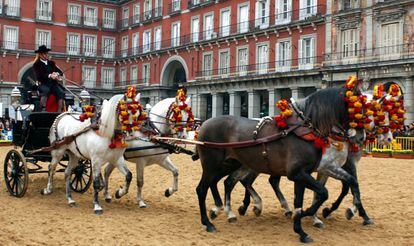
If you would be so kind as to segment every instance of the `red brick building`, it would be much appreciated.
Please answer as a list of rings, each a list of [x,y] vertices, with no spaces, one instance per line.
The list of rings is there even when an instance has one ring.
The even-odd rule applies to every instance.
[[[139,85],[145,99],[152,103],[172,95],[177,84],[185,83],[192,98],[191,102],[198,117],[203,118],[225,114],[241,115],[252,117],[275,113],[274,103],[281,97],[302,97],[320,87],[322,79],[321,67],[324,59],[325,43],[325,25],[324,20],[326,8],[324,0],[249,0],[245,1],[215,0],[133,0],[129,1],[45,0],[0,0],[0,82],[2,102],[7,102],[11,87],[34,79],[30,69],[34,57],[33,50],[42,43],[52,48],[52,57],[65,72],[66,78],[75,81],[99,93],[108,96],[130,84]]]

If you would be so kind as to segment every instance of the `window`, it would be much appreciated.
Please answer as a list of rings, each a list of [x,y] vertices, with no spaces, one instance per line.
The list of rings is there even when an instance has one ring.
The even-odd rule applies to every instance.
[[[280,0],[276,2],[276,23],[277,25],[289,23],[291,21],[292,11],[291,12],[292,6],[292,0]]]
[[[219,61],[219,74],[220,74],[224,75],[229,73],[230,71],[229,72],[230,63],[230,59],[229,50],[225,50],[220,52]]]
[[[154,46],[155,50],[160,50],[161,48],[161,37],[162,33],[161,31],[161,27],[157,27],[154,32],[155,36],[154,38],[155,44],[154,43],[155,47]]]
[[[152,1],[150,0],[144,0],[144,20],[150,20],[152,17]]]
[[[90,35],[84,35],[83,39],[83,43],[84,55],[87,56],[96,56],[97,39],[96,36]]]
[[[261,28],[265,28],[269,27],[269,23],[270,19],[269,14],[269,4],[270,0],[258,0],[256,1],[255,16],[255,26]]]
[[[129,8],[123,8],[122,23],[122,27],[128,27],[129,21]]]
[[[180,22],[177,22],[172,24],[171,41],[171,46],[174,47],[179,46],[180,44]]]
[[[244,48],[238,48],[237,55],[237,71],[241,77],[242,76],[247,75],[248,67],[248,48],[246,47],[242,47]]]
[[[191,41],[194,42],[198,42],[199,40],[199,17],[194,17],[192,18],[191,27]]]
[[[360,7],[359,6],[359,0],[343,0],[342,5],[342,10],[346,10],[356,8]]]
[[[4,13],[3,12],[3,4],[1,0],[0,1],[0,14]]]
[[[209,40],[213,38],[215,38],[214,33],[214,29],[213,14],[211,13],[209,13],[204,16],[204,38],[205,40]]]
[[[139,23],[140,19],[140,5],[138,4],[134,4],[133,13],[133,23],[135,24]]]
[[[102,50],[102,54],[104,58],[114,58],[115,52],[115,38],[109,37],[103,37],[103,39],[102,46],[103,44]]]
[[[124,36],[123,38],[122,36],[121,49],[122,57],[127,57],[128,55],[128,36]]]
[[[107,89],[112,89],[114,84],[115,78],[115,72],[114,68],[110,68],[104,67],[102,68],[101,77],[101,84],[102,88]]]
[[[299,54],[299,69],[312,69],[314,64],[314,59],[315,53],[314,55],[315,49],[315,38],[313,37],[306,37],[308,38],[303,38],[299,40],[299,46],[298,50]]]
[[[249,5],[247,4],[242,4],[244,5],[240,5],[238,9],[238,32],[240,33],[244,33],[248,31],[249,27]]]
[[[132,36],[132,55],[138,55],[139,51],[139,33],[134,33]]]
[[[14,50],[18,49],[18,27],[4,26],[4,31],[3,44],[4,48],[10,50]]]
[[[120,84],[122,85],[126,85],[127,77],[127,72],[126,68],[120,68]]]
[[[155,6],[154,13],[154,17],[158,17],[162,16],[162,0],[155,0]]]
[[[226,9],[221,11],[220,26],[220,35],[221,37],[225,37],[230,35],[230,9]]]
[[[260,44],[257,46],[256,61],[256,69],[260,75],[261,74],[267,73],[268,63],[269,55],[268,50],[268,45],[266,44]]]
[[[96,79],[96,67],[90,66],[83,66],[82,73],[82,77],[83,85],[88,88],[93,88],[95,87]]]
[[[104,19],[103,20],[103,27],[106,28],[114,29],[115,28],[115,24],[116,18],[115,11],[111,9],[104,9],[103,12]]]
[[[150,81],[150,64],[143,64],[142,75],[142,79],[145,84],[145,85],[149,85]]]
[[[143,37],[143,51],[144,53],[152,51],[151,50],[151,30],[148,30],[144,32]]]
[[[11,16],[20,16],[20,0],[6,0],[5,2],[5,6],[7,6],[6,11],[6,15]]]
[[[316,1],[318,0],[300,0],[300,20],[303,20],[307,18],[316,14],[317,10]]]
[[[283,72],[288,71],[290,70],[291,62],[291,42],[289,41],[280,41],[276,43],[276,59],[275,70],[278,72]]]
[[[173,12],[180,11],[181,9],[181,0],[172,0],[172,5],[171,12]]]
[[[67,15],[68,20],[68,24],[79,25],[81,22],[81,9],[80,5],[75,5],[69,4],[68,7],[68,17]]]
[[[345,58],[349,58],[358,56],[359,43],[358,41],[359,37],[357,29],[350,29],[348,30],[343,30],[341,34],[342,57]]]
[[[395,54],[400,52],[400,48],[402,48],[398,46],[401,44],[401,40],[402,38],[400,34],[400,24],[398,23],[393,23],[389,24],[385,24],[381,26],[381,45],[380,50],[381,50],[380,54]]]
[[[45,30],[37,30],[36,33],[36,44],[35,48],[39,47],[41,45],[46,45],[46,47],[50,48],[51,46],[51,31]]]
[[[138,67],[136,66],[132,66],[131,69],[130,73],[131,83],[133,85],[138,84]]]
[[[37,9],[37,16],[36,14],[37,19],[41,20],[50,21],[52,18],[52,11],[51,13],[52,8],[52,4],[51,0],[38,0]]]
[[[85,10],[84,25],[89,26],[97,26],[97,8],[93,7],[85,6]]]
[[[203,55],[203,76],[211,76],[212,74],[212,58],[213,54],[211,53],[207,53]]]
[[[80,51],[80,35],[78,34],[74,34],[68,33],[67,36],[67,53],[70,55],[79,55]]]

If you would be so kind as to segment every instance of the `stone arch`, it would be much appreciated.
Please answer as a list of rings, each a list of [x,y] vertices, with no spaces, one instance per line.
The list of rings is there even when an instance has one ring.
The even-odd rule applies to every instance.
[[[165,62],[161,72],[161,85],[166,86],[170,86],[174,87],[180,82],[187,82],[187,80],[189,76],[189,71],[187,65],[185,61],[182,57],[178,55],[174,55],[167,59],[167,61]]]

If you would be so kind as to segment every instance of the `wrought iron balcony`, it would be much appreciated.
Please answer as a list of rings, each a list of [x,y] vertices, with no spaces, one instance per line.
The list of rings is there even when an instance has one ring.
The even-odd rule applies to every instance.
[[[173,15],[180,14],[181,12],[181,0],[173,0],[171,4],[169,4],[169,9],[168,13],[169,15]]]
[[[52,16],[53,16],[51,11],[43,10],[39,11],[36,11],[36,21],[44,21],[48,22],[52,21]]]

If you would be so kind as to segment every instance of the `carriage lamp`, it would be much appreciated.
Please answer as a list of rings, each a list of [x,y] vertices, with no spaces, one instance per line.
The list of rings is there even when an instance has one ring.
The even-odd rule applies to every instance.
[[[84,89],[84,90],[81,91],[80,96],[82,100],[81,102],[81,106],[83,107],[91,104],[90,103],[91,98],[89,92]]]
[[[15,86],[11,93],[11,103],[12,107],[16,110],[21,106],[21,95],[20,90],[16,87]]]

